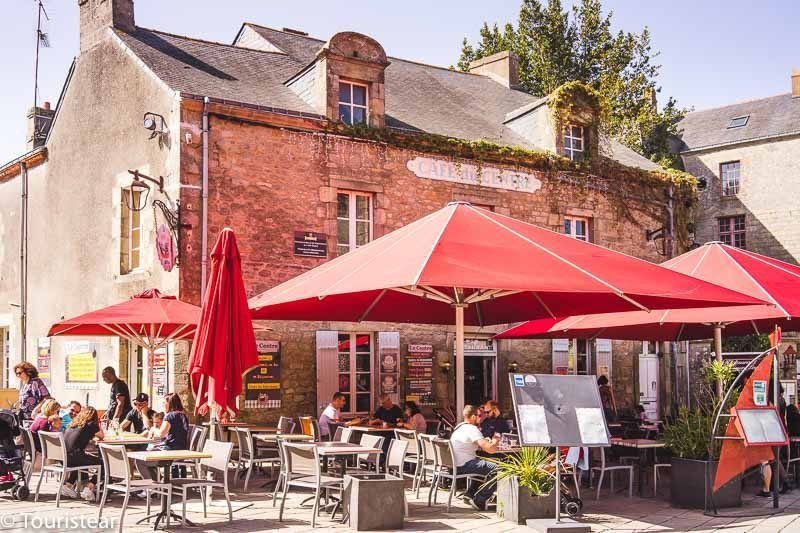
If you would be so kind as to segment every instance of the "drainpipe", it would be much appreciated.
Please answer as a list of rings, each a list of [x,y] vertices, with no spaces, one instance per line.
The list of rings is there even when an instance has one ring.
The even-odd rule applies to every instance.
[[[27,270],[28,262],[27,258],[28,238],[28,170],[25,162],[20,162],[21,192],[20,240],[20,301],[21,321],[20,325],[21,341],[21,346],[20,353],[22,362],[27,361]]]
[[[208,122],[208,109],[209,97],[204,97],[203,101],[202,124],[202,188],[201,192],[202,204],[201,233],[201,283],[200,302],[202,303],[205,293],[207,283],[208,243],[208,169],[209,165],[208,158],[208,139],[209,135]]]

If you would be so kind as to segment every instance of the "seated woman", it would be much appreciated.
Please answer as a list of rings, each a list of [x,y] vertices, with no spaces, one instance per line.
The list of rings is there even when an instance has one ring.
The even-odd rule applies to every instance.
[[[94,437],[102,441],[104,434],[100,426],[97,412],[93,407],[87,406],[73,419],[64,433],[64,439],[67,451],[67,467],[86,466],[100,466],[99,471],[102,476],[102,461],[99,456],[86,453],[85,448]],[[69,473],[62,489],[62,495],[73,498],[78,496],[74,486],[78,473],[73,471]],[[92,478],[86,485],[80,496],[87,501],[94,501],[95,495],[96,478]]]
[[[52,426],[49,419],[52,415],[57,415],[61,407],[59,403],[51,398],[43,401],[36,416],[29,429],[33,437],[34,444],[36,451],[41,452],[41,442],[38,436],[39,431],[51,432],[59,430]]]
[[[418,433],[426,434],[427,430],[427,421],[421,413],[416,403],[412,401],[406,402],[404,411],[405,417],[405,421],[397,424],[398,427],[414,430]]]
[[[188,441],[189,421],[182,404],[180,397],[175,393],[165,395],[164,402],[164,418],[159,428],[154,428],[153,437],[164,439],[160,449],[164,450],[183,450],[188,449]],[[137,461],[137,468],[143,478],[156,479],[155,475],[156,469],[141,461]],[[173,475],[177,474],[185,477],[185,466],[173,466]]]

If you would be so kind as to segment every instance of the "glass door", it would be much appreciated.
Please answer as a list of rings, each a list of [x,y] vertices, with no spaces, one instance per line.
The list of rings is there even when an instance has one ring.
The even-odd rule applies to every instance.
[[[367,414],[372,411],[374,403],[373,398],[373,350],[371,334],[362,333],[338,333],[338,390],[345,395],[346,401],[341,411],[348,414]]]

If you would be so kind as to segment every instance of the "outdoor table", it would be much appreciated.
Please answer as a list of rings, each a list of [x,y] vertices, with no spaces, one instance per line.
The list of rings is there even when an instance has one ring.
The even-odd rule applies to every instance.
[[[253,438],[268,443],[276,443],[280,439],[286,441],[296,441],[300,442],[305,441],[313,441],[313,436],[304,434],[288,434],[266,433],[253,434]]]
[[[637,449],[640,455],[639,468],[639,496],[644,498],[643,491],[645,476],[645,470],[647,466],[647,454],[648,450],[652,450],[652,464],[654,465],[656,461],[656,450],[660,448],[666,448],[666,442],[647,439],[626,439],[612,438],[610,443],[614,446],[618,446]],[[654,497],[656,496],[654,487]]]
[[[190,459],[199,459],[212,458],[211,454],[201,452],[186,450],[160,450],[156,451],[140,451],[130,452],[127,454],[128,458],[135,460],[139,460],[159,466],[163,468],[163,483],[170,483],[171,475],[170,470],[173,462]],[[154,527],[156,529],[161,519],[166,517],[168,511],[173,519],[180,520],[181,516],[167,508],[167,499],[166,495],[162,495],[161,500],[161,510],[156,516]],[[137,524],[149,519],[152,515],[139,520]],[[187,520],[186,523],[191,526],[196,525]]]
[[[136,433],[126,433],[112,437],[108,437],[108,435],[102,440],[98,442],[102,444],[123,445],[127,446],[132,445],[144,445],[161,442],[163,439],[149,438]]]

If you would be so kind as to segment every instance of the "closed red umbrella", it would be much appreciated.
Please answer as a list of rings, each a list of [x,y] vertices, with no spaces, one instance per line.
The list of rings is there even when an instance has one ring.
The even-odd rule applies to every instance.
[[[210,406],[234,415],[238,412],[237,400],[242,392],[242,375],[258,364],[258,360],[255,337],[248,307],[241,268],[241,260],[233,230],[225,228],[220,234],[211,254],[211,272],[203,302],[200,320],[194,340],[188,366],[196,402],[195,413],[204,415]]]
[[[576,313],[602,312],[721,305],[761,304],[759,300],[638,259],[457,201],[429,215],[250,299],[253,319],[373,321],[443,324],[456,324],[457,407],[463,404],[463,324],[479,326]]]

